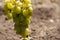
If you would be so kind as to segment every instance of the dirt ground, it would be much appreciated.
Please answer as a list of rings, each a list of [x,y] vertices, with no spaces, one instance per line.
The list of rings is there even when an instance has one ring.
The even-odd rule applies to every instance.
[[[37,0],[32,0],[33,10],[33,12],[30,25],[29,26],[29,30],[30,28],[31,32],[29,36],[32,37],[31,40],[60,40],[60,0],[41,0],[43,1]],[[21,40],[21,36],[17,35],[13,29],[13,23],[12,19],[10,20],[7,19],[5,15],[3,15],[3,4],[4,0],[0,0],[0,40]]]

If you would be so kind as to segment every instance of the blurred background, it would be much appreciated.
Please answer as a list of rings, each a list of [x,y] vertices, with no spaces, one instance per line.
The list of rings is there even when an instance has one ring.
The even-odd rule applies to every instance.
[[[29,36],[32,37],[31,40],[60,40],[60,0],[32,0],[33,11],[30,25],[29,26],[29,30],[30,28],[31,32]],[[9,21],[5,15],[4,16],[3,8],[4,4],[4,0],[0,0],[0,40],[21,40],[21,36],[17,35],[13,29],[13,23],[12,19],[10,20]]]

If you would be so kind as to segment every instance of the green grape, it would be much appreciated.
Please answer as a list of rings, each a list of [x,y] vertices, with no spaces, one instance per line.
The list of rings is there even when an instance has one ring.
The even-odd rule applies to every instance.
[[[28,10],[23,10],[23,15],[27,18],[29,18],[31,16],[31,12]]]
[[[24,2],[24,0],[19,0],[22,2]]]
[[[26,18],[28,14],[28,10],[23,10],[23,14]]]
[[[8,5],[7,7],[8,2],[5,2],[4,7],[4,14],[9,18],[7,19],[11,19],[12,18],[12,14],[10,10],[9,8],[8,10]]]
[[[32,7],[32,5],[30,4],[28,4],[28,7]]]
[[[11,19],[12,18],[12,14],[11,13],[7,13],[7,15],[5,15],[9,18],[7,19]]]
[[[24,3],[23,2],[23,7],[22,5],[23,9],[24,9],[28,6]]]
[[[31,4],[31,0],[24,0],[25,4]]]
[[[29,7],[28,9],[31,13],[33,9],[32,8],[32,7]]]
[[[29,29],[27,27],[25,31],[25,36],[28,35],[29,35]]]
[[[18,2],[18,6],[22,7],[23,5],[24,4],[20,2],[19,4]]]
[[[12,9],[13,7],[12,3],[8,2],[6,2],[6,5],[8,9]]]
[[[5,0],[5,2],[10,2],[10,0]]]
[[[13,10],[14,10],[15,13],[20,14],[21,10],[21,7],[17,6],[19,7],[15,6]]]
[[[22,7],[23,3],[19,1],[16,1],[16,5]]]
[[[15,2],[15,0],[10,0],[10,1],[13,5]]]
[[[30,17],[26,19],[26,23],[29,24],[30,24],[30,21],[31,17]]]
[[[5,4],[7,2],[9,2],[13,4],[15,3],[15,0],[5,0]]]

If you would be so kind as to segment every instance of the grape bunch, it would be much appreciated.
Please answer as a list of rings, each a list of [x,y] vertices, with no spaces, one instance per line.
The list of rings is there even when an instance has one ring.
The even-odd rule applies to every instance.
[[[32,9],[31,0],[5,0],[4,7],[4,11],[5,13],[4,14],[9,18],[7,19],[12,19],[13,18],[14,25],[14,29],[16,32],[16,33],[20,35],[24,38],[26,38],[27,35],[29,35],[29,31],[28,26],[30,23],[30,21],[32,13]]]

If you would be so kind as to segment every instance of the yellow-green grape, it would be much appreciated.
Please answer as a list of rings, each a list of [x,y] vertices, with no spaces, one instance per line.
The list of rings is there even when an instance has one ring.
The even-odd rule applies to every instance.
[[[16,12],[19,13],[21,12],[21,7],[16,7]]]
[[[5,2],[4,7],[4,14],[9,18],[7,19],[11,19],[12,18],[12,14],[10,9],[8,9],[8,5],[7,7],[8,2]]]
[[[31,4],[31,0],[24,0],[25,4]]]
[[[23,14],[26,18],[28,15],[28,10],[23,10]]]
[[[13,7],[12,3],[7,3],[7,5],[8,9],[12,9]]]
[[[26,23],[29,24],[30,24],[31,15],[30,17],[26,19]]]
[[[13,10],[15,11],[13,12],[17,12],[15,13],[20,14],[21,10],[21,7],[17,6],[15,6]]]
[[[15,2],[15,0],[10,0],[10,1],[13,5]]]
[[[27,5],[24,3],[23,2],[22,9],[25,9]]]
[[[25,28],[23,35],[24,34],[22,37],[23,37],[23,40],[28,40],[30,39],[26,38],[27,34],[28,36],[29,34],[30,33],[28,28]]]
[[[10,0],[5,0],[5,2],[10,2]]]
[[[16,5],[22,7],[23,3],[19,1],[16,1]]]
[[[25,36],[29,35],[30,32],[28,28],[26,28],[25,32]]]
[[[19,0],[22,2],[24,2],[24,0]]]
[[[27,18],[29,18],[32,14],[33,13],[29,10],[23,10],[23,15]]]
[[[32,9],[33,11],[32,7],[29,7],[28,9],[30,17],[32,14]]]
[[[24,2],[22,7],[24,8],[22,9],[25,9],[29,7],[33,7],[31,5],[31,3],[27,4]]]
[[[12,9],[13,7],[12,3],[8,2],[5,3],[5,4],[8,9]]]
[[[32,12],[33,8],[32,10],[32,7],[29,7],[28,10]]]
[[[17,5],[21,2],[17,0],[16,3]]]
[[[32,5],[30,4],[26,5],[29,7],[32,7]]]
[[[22,7],[23,5],[24,4],[20,2],[18,5],[18,6]]]
[[[9,18],[7,19],[11,19],[12,18],[12,14],[11,13],[7,13],[6,16]]]
[[[26,5],[24,6],[23,4],[23,7],[27,8],[23,10],[23,15],[26,17],[30,17],[32,14],[32,8],[31,4]]]
[[[5,0],[5,2],[9,2],[13,4],[15,3],[15,0]]]

